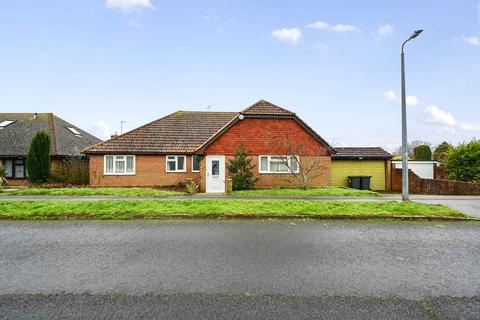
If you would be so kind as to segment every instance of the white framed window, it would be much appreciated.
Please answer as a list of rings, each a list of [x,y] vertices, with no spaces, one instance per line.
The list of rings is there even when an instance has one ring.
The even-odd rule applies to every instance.
[[[186,172],[186,156],[184,155],[167,155],[166,158],[166,172]]]
[[[198,155],[192,155],[192,172],[199,172],[200,170],[200,156]]]
[[[135,155],[104,155],[104,175],[135,175]]]
[[[259,173],[288,173],[292,172],[299,173],[299,164],[298,166],[299,157],[295,156],[261,155],[259,158]]]

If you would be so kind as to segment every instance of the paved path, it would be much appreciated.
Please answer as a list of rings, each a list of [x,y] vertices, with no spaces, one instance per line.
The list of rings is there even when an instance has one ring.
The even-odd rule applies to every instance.
[[[297,200],[314,200],[318,201],[327,200],[369,201],[400,201],[402,197],[396,195],[377,197],[321,197],[315,196],[305,197],[271,196],[239,196],[217,195],[197,195],[195,196],[180,196],[158,197],[126,197],[104,196],[1,196],[0,200],[10,200],[14,201],[23,200],[119,200],[185,200],[232,199],[274,199]],[[412,195],[410,200],[420,202],[436,204],[443,204],[470,215],[480,217],[480,196],[446,196],[424,195]]]
[[[152,317],[165,318],[301,318],[305,319],[324,316],[328,319],[457,319],[463,314],[465,319],[478,319],[480,315],[480,223],[466,223],[307,221],[177,221],[160,221],[100,222],[96,221],[60,222],[0,222],[0,317],[13,318],[93,318],[102,314],[112,314],[114,318]]]

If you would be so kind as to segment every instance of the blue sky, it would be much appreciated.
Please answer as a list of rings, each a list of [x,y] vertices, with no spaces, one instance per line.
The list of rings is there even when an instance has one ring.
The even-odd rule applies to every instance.
[[[435,143],[445,140],[455,143],[480,136],[480,3],[476,0],[448,1],[233,1],[96,0],[5,1],[0,8],[0,112],[52,112],[102,138],[119,129],[121,121],[127,121],[124,127],[133,128],[177,110],[212,110],[238,111],[263,98],[296,112],[330,143],[339,146],[382,146],[391,150],[400,144],[400,45],[417,27],[425,30],[421,36],[408,44],[406,49],[409,140],[424,140]]]

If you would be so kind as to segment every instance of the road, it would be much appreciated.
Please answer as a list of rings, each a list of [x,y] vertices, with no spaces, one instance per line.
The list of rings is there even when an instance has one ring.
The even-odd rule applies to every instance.
[[[170,318],[241,319],[245,318],[405,319],[480,319],[480,223],[376,222],[319,221],[154,221],[0,222],[0,318],[68,318]]]
[[[401,201],[401,197],[396,195],[392,195],[377,197],[326,197],[314,196],[304,197],[282,196],[240,196],[218,195],[202,195],[188,196],[149,197],[126,197],[104,196],[4,196],[0,197],[1,200],[21,201],[22,200],[119,200],[187,200],[198,199],[202,200],[213,199],[282,199],[293,200],[314,200],[318,201],[333,200],[364,201]],[[432,195],[411,195],[411,200],[413,201],[436,204],[444,204],[460,211],[473,216],[480,217],[480,196],[454,196]]]

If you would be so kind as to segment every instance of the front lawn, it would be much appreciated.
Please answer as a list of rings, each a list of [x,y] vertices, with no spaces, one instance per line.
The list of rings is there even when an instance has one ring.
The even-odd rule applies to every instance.
[[[21,188],[11,191],[0,190],[0,195],[13,196],[34,196],[38,195],[59,196],[168,196],[185,195],[181,192],[163,190],[151,188],[141,188],[137,187],[127,188],[95,188],[81,187],[59,188],[38,188],[33,187],[29,188]]]
[[[300,189],[296,188],[281,188],[267,189],[249,190],[235,191],[231,194],[238,195],[265,196],[299,196],[297,197],[306,196],[358,196],[363,197],[374,196],[378,196],[378,193],[368,190],[360,190],[347,188],[337,187],[325,187],[321,188],[309,188],[305,190]]]
[[[117,201],[109,200],[92,201],[88,200],[69,201],[65,200],[17,201],[0,200],[0,218],[13,219],[113,219],[160,218],[164,215],[176,215],[187,214],[199,216],[217,215],[258,216],[266,215],[271,216],[300,215],[318,216],[327,215],[331,216],[338,215],[360,216],[365,215],[382,217],[395,215],[400,216],[408,215],[465,217],[462,213],[442,205],[434,205],[411,202],[406,203],[391,201],[325,201],[301,200],[297,201],[283,200],[226,200],[121,200]]]

